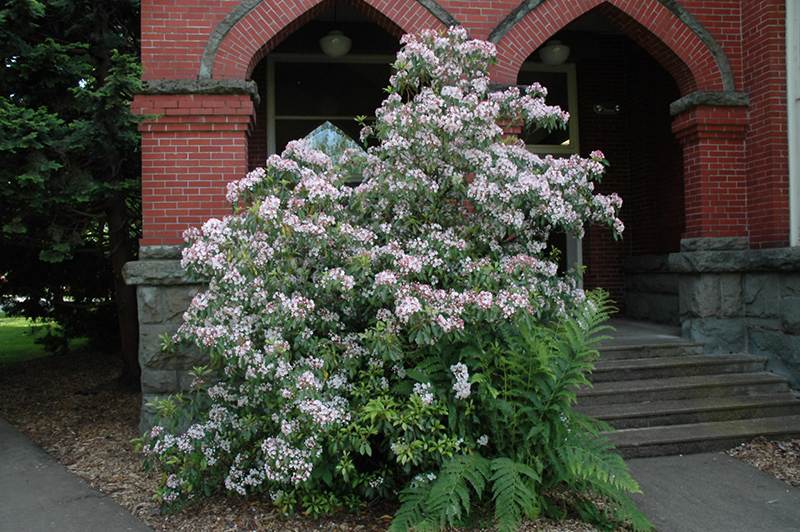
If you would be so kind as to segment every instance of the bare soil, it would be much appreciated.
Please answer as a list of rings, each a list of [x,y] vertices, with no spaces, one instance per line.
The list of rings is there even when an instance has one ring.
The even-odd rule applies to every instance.
[[[391,522],[392,507],[367,507],[361,516],[343,514],[312,520],[302,515],[285,521],[280,520],[267,500],[255,498],[227,497],[223,492],[205,500],[184,513],[173,515],[161,515],[159,504],[151,498],[160,481],[160,473],[153,471],[145,473],[132,440],[137,437],[141,398],[139,394],[121,391],[117,385],[121,367],[112,355],[80,350],[68,355],[0,366],[0,415],[76,474],[104,493],[156,531],[228,532],[239,531],[324,532],[384,531]],[[773,443],[762,439],[732,450],[730,454],[795,486],[800,486],[800,440]],[[540,519],[522,524],[522,532],[597,532],[596,528],[574,519],[561,520]]]

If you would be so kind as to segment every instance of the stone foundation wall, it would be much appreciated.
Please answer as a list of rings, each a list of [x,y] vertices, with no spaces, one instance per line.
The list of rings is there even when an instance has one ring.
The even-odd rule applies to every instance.
[[[669,256],[669,269],[679,275],[680,319],[683,336],[693,340],[705,342],[705,352],[712,353],[747,352],[764,356],[768,359],[767,369],[788,377],[794,389],[800,389],[800,248],[786,248],[751,250],[745,238],[684,239],[681,252]]]
[[[155,410],[147,405],[157,397],[163,397],[184,391],[190,387],[191,379],[189,373],[193,367],[207,363],[207,357],[197,349],[185,349],[169,355],[162,351],[163,336],[175,333],[182,322],[183,314],[202,285],[190,280],[180,265],[181,246],[146,246],[141,249],[139,260],[125,265],[123,274],[128,285],[137,285],[139,321],[139,360],[142,371],[142,412],[139,429],[143,434],[153,426]]]

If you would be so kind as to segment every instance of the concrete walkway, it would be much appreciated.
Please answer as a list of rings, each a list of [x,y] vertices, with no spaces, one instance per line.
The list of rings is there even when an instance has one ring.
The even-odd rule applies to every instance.
[[[151,532],[150,528],[134,517],[108,497],[68,471],[48,454],[4,420],[0,419],[0,531],[17,532],[43,532],[47,531],[70,532]]]
[[[726,454],[703,454],[633,459],[627,462],[643,493],[631,496],[639,509],[647,515],[658,532],[800,532],[800,490]]]
[[[800,490],[722,453],[629,460],[628,464],[643,493],[631,496],[638,507],[648,516],[659,532],[800,532]],[[147,532],[152,530],[128,513],[111,499],[68,472],[65,468],[4,420],[0,419],[0,530],[18,532],[62,531],[67,532],[115,532],[120,531]]]

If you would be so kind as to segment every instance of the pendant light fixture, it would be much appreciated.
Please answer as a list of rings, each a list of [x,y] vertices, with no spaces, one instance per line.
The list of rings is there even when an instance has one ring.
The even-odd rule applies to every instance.
[[[347,54],[350,50],[352,43],[351,39],[344,35],[342,31],[333,29],[327,35],[321,38],[319,42],[320,47],[327,56],[334,58],[341,57]],[[336,26],[338,21],[337,11],[338,9],[338,4],[334,8],[334,26]]]
[[[553,66],[563,64],[568,58],[570,51],[570,47],[565,45],[558,40],[551,40],[546,43],[546,45],[540,49],[539,54],[541,59],[544,64]]]

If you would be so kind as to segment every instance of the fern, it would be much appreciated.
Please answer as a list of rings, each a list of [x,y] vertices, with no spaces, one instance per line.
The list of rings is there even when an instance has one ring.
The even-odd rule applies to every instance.
[[[490,435],[488,447],[482,448],[489,458],[473,454],[460,455],[442,463],[437,479],[405,489],[400,496],[402,505],[389,530],[439,530],[463,524],[478,504],[492,503],[498,532],[514,531],[524,517],[534,518],[544,511],[551,515],[563,515],[568,500],[584,519],[602,528],[623,525],[638,531],[650,530],[651,525],[627,497],[627,492],[638,492],[638,487],[621,458],[599,432],[611,429],[607,424],[573,411],[577,388],[590,384],[587,377],[599,355],[597,347],[608,327],[604,324],[613,309],[604,293],[595,293],[588,304],[574,311],[570,317],[554,323],[542,324],[532,319],[523,319],[514,324],[500,324],[489,336],[476,332],[476,343],[458,349],[458,358],[474,362],[479,401],[467,417],[453,409],[449,414],[449,425],[453,432],[479,430]],[[437,382],[449,388],[449,354],[440,353],[419,363],[410,375],[416,380]],[[554,493],[567,493],[567,502],[548,498]]]
[[[477,455],[460,455],[445,463],[431,491],[427,508],[429,515],[428,521],[441,527],[448,526],[456,526],[469,513],[471,500],[469,491],[473,491],[477,500],[482,497],[485,484],[490,472],[489,461]]]
[[[533,519],[539,514],[539,503],[537,493],[534,487],[539,481],[540,477],[536,470],[526,464],[514,461],[507,458],[495,458],[491,464],[493,474],[491,478],[498,532],[513,532],[524,515]]]
[[[417,529],[425,520],[426,512],[425,514],[426,504],[433,485],[429,481],[421,484],[417,484],[413,483],[401,491],[400,496],[401,506],[397,511],[389,528],[389,532],[407,532],[413,529]]]
[[[401,494],[402,505],[396,514],[389,531],[428,530],[437,530],[449,526],[458,526],[470,512],[473,500],[480,500],[483,496],[486,482],[490,475],[490,461],[476,454],[470,455],[459,455],[445,463],[436,479],[404,490]]]

